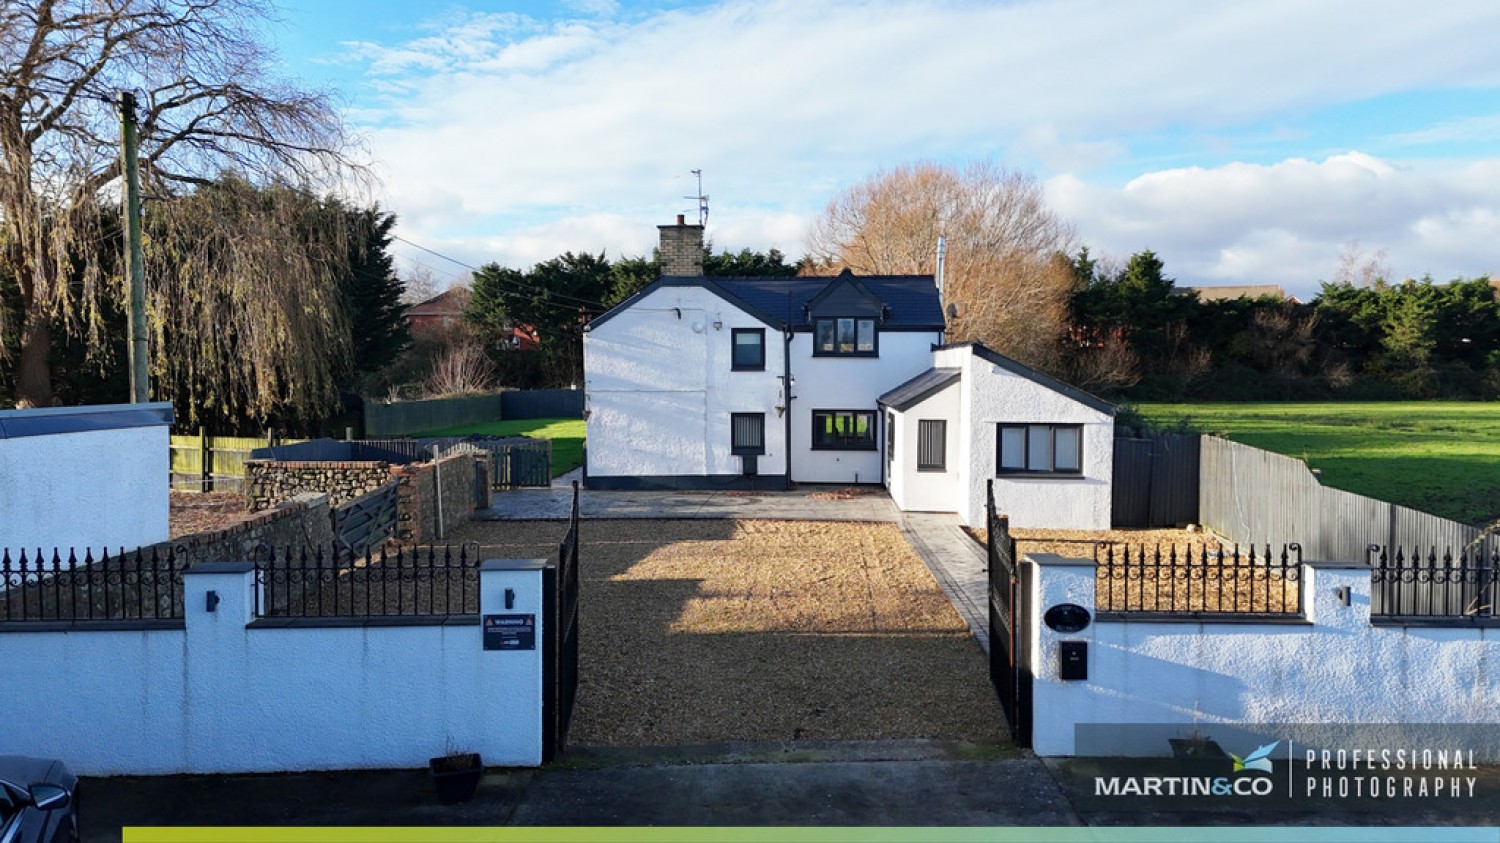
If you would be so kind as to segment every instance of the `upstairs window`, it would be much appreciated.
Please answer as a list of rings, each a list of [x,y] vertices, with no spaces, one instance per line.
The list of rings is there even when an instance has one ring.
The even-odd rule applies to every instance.
[[[872,411],[844,410],[814,410],[812,414],[812,449],[817,450],[877,450],[875,430],[876,414]]]
[[[764,435],[765,413],[732,413],[731,418],[731,453],[735,455],[757,456],[765,454],[765,439]]]
[[[820,318],[815,320],[815,356],[877,356],[877,348],[875,320],[871,318],[840,318]]]
[[[731,329],[732,347],[732,371],[765,371],[765,329]]]
[[[1047,474],[1078,475],[1082,473],[1082,426],[1077,425],[1000,424],[997,433],[997,474]]]

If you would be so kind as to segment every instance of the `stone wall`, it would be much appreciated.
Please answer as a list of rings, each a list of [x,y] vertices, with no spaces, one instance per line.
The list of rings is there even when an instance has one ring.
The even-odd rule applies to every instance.
[[[430,543],[439,541],[456,526],[471,520],[476,509],[488,506],[487,490],[482,501],[476,497],[476,471],[483,472],[483,489],[489,490],[488,454],[453,454],[435,463],[423,463],[392,467],[389,472],[398,482],[397,539],[403,543]],[[442,532],[438,531],[438,482],[441,478]]]
[[[140,552],[148,559],[154,551],[163,555],[170,549],[189,566],[215,562],[252,562],[261,548],[277,549],[333,546],[332,522],[328,495],[306,493],[297,495],[247,520],[226,529],[193,534],[170,541],[142,547]]]
[[[260,460],[246,461],[246,480],[245,489],[248,509],[254,513],[304,493],[326,494],[330,499],[329,506],[337,507],[388,484],[393,473],[390,464],[383,462],[315,462]]]

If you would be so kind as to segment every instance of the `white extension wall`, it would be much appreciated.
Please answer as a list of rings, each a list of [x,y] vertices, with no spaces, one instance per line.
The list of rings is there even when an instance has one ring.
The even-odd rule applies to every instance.
[[[791,344],[792,369],[795,379],[792,424],[792,481],[811,483],[855,483],[876,484],[882,482],[884,428],[877,402],[879,396],[928,369],[932,364],[932,345],[942,339],[940,333],[927,331],[881,331],[878,338],[879,357],[812,356],[813,336],[810,332],[796,333]],[[871,451],[812,450],[812,414],[814,410],[867,410],[877,413],[876,449]]]
[[[730,413],[739,412],[765,413],[766,454],[759,459],[759,474],[784,475],[786,454],[784,425],[773,409],[782,404],[781,383],[785,361],[783,334],[701,287],[669,286],[657,289],[584,335],[589,478],[740,475],[742,459],[731,454]],[[765,371],[731,372],[731,333],[734,328],[765,328]]]
[[[934,512],[957,512],[965,509],[964,502],[959,441],[961,422],[961,384],[953,383],[931,396],[895,414],[894,452],[890,464],[888,487],[893,500],[901,511]],[[918,471],[917,463],[920,420],[946,420],[945,471]]]
[[[1033,668],[1034,750],[1043,757],[1076,755],[1075,728],[1078,724],[1180,724],[1212,732],[1212,724],[1313,724],[1332,723],[1449,724],[1500,723],[1500,629],[1370,625],[1370,569],[1303,565],[1305,622],[1231,623],[1097,620],[1080,633],[1058,634],[1039,620],[1048,607],[1062,603],[1094,607],[1095,563],[1039,553],[1022,561],[1033,613],[1028,625],[1036,632],[1026,655]],[[1059,641],[1088,642],[1088,678],[1082,682],[1059,679]],[[1336,596],[1341,588],[1350,588],[1350,606]]]
[[[40,547],[48,554],[57,547],[66,558],[68,548],[131,549],[169,539],[169,429],[172,419],[170,403],[0,411],[0,548],[16,556],[24,547],[33,553]]]
[[[487,765],[534,766],[541,763],[542,612],[541,561],[487,562],[481,572],[481,612],[537,615],[535,651],[484,651],[479,624],[331,626],[251,626],[254,577],[247,564],[223,563],[194,567],[184,577],[186,621],[176,627],[119,631],[102,622],[89,630],[19,632],[15,623],[0,632],[0,664],[6,665],[6,681],[0,684],[0,709],[6,712],[6,727],[0,734],[0,753],[63,758],[78,775],[264,772],[330,769],[419,767],[450,750],[479,751]],[[206,594],[212,590],[221,598],[215,611],[206,611]],[[515,607],[502,609],[505,588],[515,590]]]
[[[959,515],[966,525],[978,527],[985,523],[986,483],[994,478],[997,511],[1010,517],[1012,526],[1026,528],[1105,530],[1110,528],[1114,430],[1113,417],[1028,378],[986,361],[969,346],[956,346],[931,354],[935,368],[962,368],[958,439],[959,481],[963,497]],[[1082,424],[1083,428],[1083,473],[1077,477],[1022,477],[996,474],[996,440],[998,423]]]

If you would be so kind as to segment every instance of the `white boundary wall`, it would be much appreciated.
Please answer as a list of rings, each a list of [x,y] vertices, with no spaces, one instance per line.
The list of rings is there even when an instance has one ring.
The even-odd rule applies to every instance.
[[[536,649],[529,651],[484,651],[478,623],[407,625],[371,625],[252,627],[254,575],[248,563],[218,563],[191,568],[184,577],[185,623],[176,628],[112,630],[103,622],[88,630],[17,632],[15,623],[0,632],[0,664],[6,665],[6,681],[0,684],[0,710],[7,712],[0,753],[62,758],[80,776],[252,772],[369,768],[415,768],[451,750],[479,752],[487,765],[538,766],[542,756],[542,561],[491,561],[481,570],[481,612],[536,615]],[[503,609],[506,588],[515,590],[515,607]],[[209,591],[221,598],[215,611],[206,611]]]
[[[1074,756],[1076,724],[1178,724],[1208,728],[1212,724],[1338,723],[1439,724],[1500,723],[1500,628],[1370,625],[1370,568],[1303,565],[1305,620],[1280,623],[1230,623],[1179,621],[1095,621],[1081,633],[1059,635],[1040,620],[1047,607],[1068,602],[1094,609],[1096,563],[1037,553],[1023,560],[1023,583],[1028,583],[1033,635],[1025,656],[1033,671],[1033,748],[1039,756]],[[1064,681],[1059,678],[1061,640],[1088,643],[1088,680]],[[1337,592],[1348,587],[1351,604],[1345,607]]]
[[[48,556],[56,547],[66,559],[68,548],[77,548],[81,557],[85,548],[133,549],[169,539],[169,428],[171,416],[170,404],[144,404],[0,411],[0,550],[8,550],[15,559],[23,548],[34,554],[40,547]]]

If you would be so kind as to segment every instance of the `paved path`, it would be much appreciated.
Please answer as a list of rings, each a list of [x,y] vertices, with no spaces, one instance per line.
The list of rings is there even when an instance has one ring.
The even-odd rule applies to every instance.
[[[900,520],[902,532],[926,564],[944,593],[964,620],[987,655],[989,651],[988,593],[988,562],[986,550],[965,531],[955,513],[903,513]]]
[[[900,514],[883,491],[842,499],[825,499],[828,494],[844,487],[801,487],[795,491],[761,492],[662,491],[623,491],[581,490],[580,495],[580,515],[587,519],[634,518],[648,519],[681,518],[897,522]],[[555,485],[547,489],[524,489],[499,492],[492,495],[490,508],[475,515],[482,520],[539,520],[568,518],[571,498],[571,485]]]

